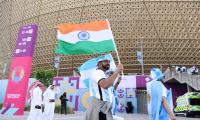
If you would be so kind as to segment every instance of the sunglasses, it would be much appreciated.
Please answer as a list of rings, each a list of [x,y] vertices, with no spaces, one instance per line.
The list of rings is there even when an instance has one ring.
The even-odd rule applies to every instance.
[[[101,62],[104,63],[108,63],[109,65],[110,61],[109,60],[105,60]]]

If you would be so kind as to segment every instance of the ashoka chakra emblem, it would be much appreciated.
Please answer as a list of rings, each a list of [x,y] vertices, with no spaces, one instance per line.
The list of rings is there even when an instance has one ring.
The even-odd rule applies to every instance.
[[[86,31],[82,31],[78,33],[78,38],[81,40],[88,40],[90,38],[90,34]]]

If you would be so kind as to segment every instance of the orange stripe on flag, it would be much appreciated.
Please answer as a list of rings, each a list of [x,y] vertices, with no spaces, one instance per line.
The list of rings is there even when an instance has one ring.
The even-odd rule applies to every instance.
[[[102,30],[107,29],[109,28],[106,20],[102,21],[97,21],[88,23],[80,24],[60,24],[57,26],[58,30],[63,34],[65,34],[75,31],[84,31],[82,30],[89,31],[98,31]]]

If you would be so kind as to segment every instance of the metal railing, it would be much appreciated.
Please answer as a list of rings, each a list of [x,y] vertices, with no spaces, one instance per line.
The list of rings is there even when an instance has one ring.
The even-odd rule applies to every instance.
[[[185,83],[187,84],[196,90],[200,90],[200,75],[193,75],[186,73],[178,73],[174,71],[173,71],[168,68],[164,73],[165,77],[164,82],[166,82],[170,80],[175,79],[179,82],[181,83]]]

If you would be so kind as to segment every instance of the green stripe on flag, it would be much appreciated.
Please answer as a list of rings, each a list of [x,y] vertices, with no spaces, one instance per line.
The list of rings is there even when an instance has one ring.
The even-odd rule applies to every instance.
[[[55,52],[55,53],[60,54],[90,54],[101,53],[110,51],[114,51],[115,50],[114,47],[112,39],[108,39],[110,40],[106,40],[99,42],[94,42],[88,41],[78,42],[75,44],[71,44],[67,42],[61,41],[63,40],[58,40],[58,44],[56,49]]]

